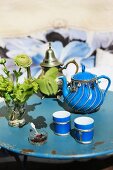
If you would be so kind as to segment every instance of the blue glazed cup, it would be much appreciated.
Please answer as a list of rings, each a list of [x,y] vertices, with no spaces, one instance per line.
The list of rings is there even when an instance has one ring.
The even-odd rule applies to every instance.
[[[71,127],[71,123],[70,120],[71,116],[70,112],[64,111],[56,111],[58,112],[54,112],[53,115],[54,130],[54,133],[58,135],[63,135],[61,136],[65,135],[68,135],[70,132]]]
[[[75,139],[79,142],[85,144],[91,143],[93,139],[94,133],[94,119],[93,119],[90,117],[80,116],[82,117],[75,118],[74,120],[75,134]]]

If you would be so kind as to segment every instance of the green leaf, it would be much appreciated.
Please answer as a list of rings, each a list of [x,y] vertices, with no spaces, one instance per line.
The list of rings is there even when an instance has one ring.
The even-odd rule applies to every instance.
[[[37,93],[39,88],[38,83],[35,81],[33,81],[32,84],[34,92]]]
[[[57,83],[53,78],[49,77],[48,80],[49,84],[48,82],[50,89],[51,87],[51,94],[55,94],[54,95],[58,92],[58,84]]]
[[[45,79],[40,79],[42,78],[38,79],[39,87],[41,92],[47,95],[49,95],[49,92],[47,88],[47,80]]]
[[[4,67],[3,70],[6,75],[9,76],[9,72],[10,73],[7,69],[8,68]]]
[[[45,74],[45,77],[52,77],[53,79],[57,79],[56,78],[58,74],[58,69],[55,67],[50,68]]]
[[[19,68],[19,71],[13,70],[16,80],[18,81],[18,79],[22,74],[22,73]]]
[[[5,100],[6,102],[10,102],[11,100],[11,96],[7,93],[5,93]]]
[[[40,91],[45,94],[49,96],[49,95],[53,95],[57,93],[58,89],[58,86],[56,81],[51,77],[47,77],[45,78],[41,78],[38,80]]]
[[[45,94],[49,96],[50,95],[55,95],[57,93],[58,89],[58,85],[56,81],[56,79],[58,75],[59,71],[58,73],[58,68],[54,67],[50,68],[45,74],[46,75],[41,76],[37,81],[38,81],[40,91]]]
[[[48,78],[46,82],[46,87],[50,96],[51,95],[53,94],[53,89],[51,87],[51,82],[50,84]]]

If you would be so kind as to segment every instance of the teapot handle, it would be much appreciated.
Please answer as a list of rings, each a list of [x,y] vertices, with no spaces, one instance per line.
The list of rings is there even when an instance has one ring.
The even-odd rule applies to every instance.
[[[104,92],[104,98],[106,94],[106,91],[107,93],[109,86],[110,88],[111,83],[111,79],[108,77],[104,75],[100,75],[102,76],[98,76],[97,79],[98,80],[102,78],[107,79],[108,80],[108,84]]]
[[[72,61],[69,61],[66,65],[61,68],[60,69],[61,72],[62,70],[67,68],[68,64],[72,63],[75,64],[76,68],[75,75],[78,71],[79,67],[76,61],[74,60],[70,60]]]

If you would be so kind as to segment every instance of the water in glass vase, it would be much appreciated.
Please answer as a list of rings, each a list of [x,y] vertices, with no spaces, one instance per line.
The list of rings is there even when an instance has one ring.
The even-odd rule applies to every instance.
[[[17,127],[21,127],[26,123],[25,120],[24,115],[26,111],[25,106],[25,104],[14,103],[13,102],[11,106],[8,106],[8,123],[10,126]]]

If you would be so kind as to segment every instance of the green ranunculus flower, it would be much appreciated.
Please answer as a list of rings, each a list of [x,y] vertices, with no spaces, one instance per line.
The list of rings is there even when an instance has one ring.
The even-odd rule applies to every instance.
[[[1,58],[3,59],[0,59],[0,64],[5,64],[6,63],[6,59],[5,58]]]
[[[14,61],[17,66],[25,68],[30,67],[30,66],[32,63],[32,59],[26,55],[24,54],[20,54],[22,55],[17,55],[14,59]]]

